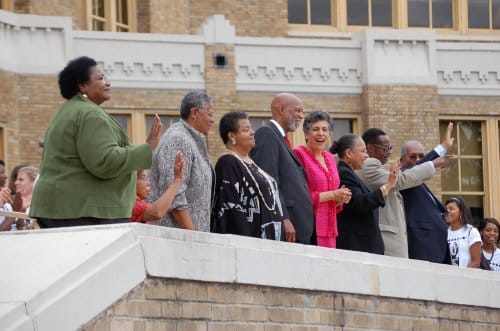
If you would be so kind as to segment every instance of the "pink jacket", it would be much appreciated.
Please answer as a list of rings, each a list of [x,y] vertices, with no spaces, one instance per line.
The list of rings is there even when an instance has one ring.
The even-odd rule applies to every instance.
[[[331,154],[324,150],[323,154],[328,170],[323,167],[311,151],[304,146],[301,146],[293,150],[307,172],[308,189],[313,203],[316,225],[316,232],[318,237],[338,237],[337,224],[337,215],[342,209],[342,204],[338,205],[334,200],[320,202],[319,194],[323,192],[339,189],[340,181],[335,160]]]

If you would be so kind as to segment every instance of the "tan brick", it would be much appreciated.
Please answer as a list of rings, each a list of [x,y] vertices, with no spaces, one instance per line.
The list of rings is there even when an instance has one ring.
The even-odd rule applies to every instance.
[[[474,308],[470,307],[472,308],[466,308],[462,310],[462,316],[463,320],[484,322],[488,320],[487,314],[485,310],[484,309]]]
[[[264,294],[262,290],[248,289],[243,288],[237,289],[230,288],[219,284],[209,284],[207,290],[208,294],[208,301],[214,302],[218,302],[222,303],[229,302],[237,304],[262,304],[266,303]]]
[[[254,323],[238,322],[208,322],[208,331],[264,331],[264,326],[261,324]]]
[[[413,330],[424,330],[428,331],[429,330],[438,330],[440,325],[439,326],[439,321],[435,319],[416,319],[413,323]]]
[[[181,300],[185,300],[208,301],[208,292],[207,285],[203,283],[186,282],[188,283],[182,283],[178,286],[176,291],[177,295],[176,297]]]
[[[292,307],[306,307],[309,300],[308,295],[298,292],[289,291],[285,293],[280,290],[276,290],[272,289],[273,290],[267,290],[264,292],[265,300],[267,305],[283,306]]]
[[[181,315],[184,319],[206,319],[210,318],[211,314],[211,303],[189,302],[183,302],[180,307]]]
[[[161,303],[162,305],[162,317],[167,318],[173,318],[180,317],[182,312],[182,307],[180,303],[176,301],[165,301]]]
[[[165,331],[176,330],[176,321],[174,320],[146,320],[145,323],[145,331]]]
[[[127,312],[129,316],[140,317],[162,317],[162,303],[158,301],[151,300],[147,301],[129,300],[127,303]]]
[[[226,305],[212,305],[212,320],[221,321],[268,321],[268,313],[266,308],[258,306]]]
[[[165,281],[157,279],[149,279],[145,281],[144,292],[145,298],[150,299],[176,299],[176,290],[177,288],[175,284],[165,282]]]
[[[273,307],[269,307],[268,310],[269,321],[274,322],[298,323],[304,323],[304,313],[303,309],[289,308]]]
[[[176,331],[207,331],[207,322],[199,321],[179,320],[177,322],[177,326]]]
[[[376,301],[370,298],[364,298],[360,296],[348,295],[347,294],[344,298],[344,308],[347,310],[367,312],[372,312],[376,311]]]
[[[112,319],[110,323],[110,331],[134,331],[134,321],[130,319]]]

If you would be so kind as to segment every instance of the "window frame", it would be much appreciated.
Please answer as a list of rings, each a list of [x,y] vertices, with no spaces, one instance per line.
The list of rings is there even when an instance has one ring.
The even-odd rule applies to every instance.
[[[0,0],[0,9],[8,11],[12,11],[13,7],[13,0]]]
[[[429,9],[429,27],[408,27],[408,0],[392,0],[392,15],[393,23],[391,27],[373,27],[371,24],[371,4],[369,10],[369,26],[347,25],[347,0],[331,0],[332,21],[332,25],[314,25],[310,23],[310,0],[307,0],[308,7],[308,24],[302,24],[288,23],[288,27],[289,35],[301,35],[301,32],[309,33],[313,36],[316,32],[321,37],[324,33],[333,32],[355,32],[363,30],[367,28],[388,29],[433,30],[438,34],[486,35],[500,35],[500,29],[491,29],[491,20],[492,10],[489,11],[490,17],[490,29],[468,28],[468,0],[452,0],[452,16],[453,24],[452,28],[432,28],[432,2],[436,0],[430,0]],[[489,0],[490,6],[491,9],[491,0]],[[372,0],[368,0],[370,5]]]
[[[439,122],[446,121],[469,121],[481,123],[482,145],[482,173],[483,189],[482,193],[483,203],[483,211],[484,217],[491,217],[500,218],[500,209],[495,207],[500,199],[500,176],[498,176],[498,170],[500,167],[500,117],[470,116],[439,116]],[[464,195],[482,195],[478,193],[474,194],[467,191],[445,191],[441,190],[441,196],[445,195],[460,194],[464,192]]]
[[[86,0],[87,24],[87,30],[96,31],[101,31],[99,30],[93,30],[93,24],[94,18],[104,23],[104,31],[118,32],[118,28],[125,28],[129,27],[127,31],[120,31],[123,32],[137,32],[136,13],[137,13],[136,0],[127,0],[127,5],[128,13],[127,15],[129,24],[127,25],[117,22],[117,11],[116,0],[100,0],[104,2],[104,17],[97,16],[93,15],[93,0]]]

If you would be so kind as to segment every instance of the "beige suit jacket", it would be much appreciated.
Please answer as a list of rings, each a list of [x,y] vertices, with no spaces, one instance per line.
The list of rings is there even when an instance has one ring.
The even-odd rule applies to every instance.
[[[385,199],[385,207],[379,209],[379,218],[380,228],[385,246],[385,255],[408,258],[408,249],[406,223],[402,196],[399,191],[420,185],[426,180],[431,179],[435,172],[433,165],[429,162],[426,162],[400,173],[396,185]],[[356,171],[357,175],[361,178],[372,191],[378,189],[388,181],[389,176],[389,172],[379,160],[374,158],[368,158],[365,163],[363,169]]]

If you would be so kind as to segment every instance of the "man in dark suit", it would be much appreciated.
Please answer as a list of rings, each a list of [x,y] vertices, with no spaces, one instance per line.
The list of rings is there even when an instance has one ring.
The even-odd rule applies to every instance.
[[[273,98],[271,105],[272,118],[268,125],[258,129],[255,134],[255,146],[251,153],[252,158],[260,168],[264,170],[277,181],[287,213],[287,218],[284,222],[285,239],[289,242],[297,242],[305,244],[315,244],[315,233],[313,207],[307,188],[305,171],[293,152],[286,134],[295,131],[300,125],[304,117],[304,110],[301,100],[294,95],[286,93],[280,93]]]
[[[413,259],[425,260],[430,262],[443,263],[449,263],[449,255],[447,241],[447,226],[443,219],[446,209],[430,190],[425,183],[415,187],[400,191],[403,197],[407,226],[408,245],[409,257]],[[445,154],[448,149],[452,147],[454,139],[451,136],[453,129],[453,123],[449,123],[443,142],[430,152],[424,155],[424,148],[418,141],[409,141],[403,144],[401,151],[401,162],[404,168],[407,169],[426,161],[433,160]]]

